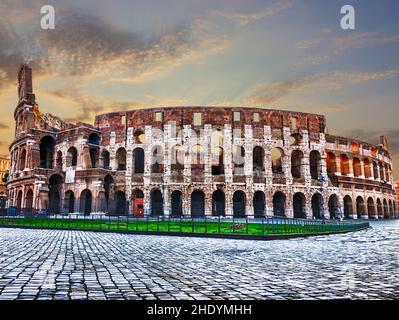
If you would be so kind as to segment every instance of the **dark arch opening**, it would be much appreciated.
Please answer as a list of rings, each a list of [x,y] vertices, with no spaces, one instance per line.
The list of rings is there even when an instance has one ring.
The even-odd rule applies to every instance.
[[[66,213],[74,213],[75,211],[75,197],[74,193],[70,190],[68,190],[65,194],[65,198],[64,202],[65,206],[64,205]]]
[[[273,197],[273,214],[276,216],[284,217],[285,215],[285,202],[286,198],[284,194],[281,192],[279,191],[275,193]]]
[[[253,172],[255,176],[261,176],[263,173],[265,169],[264,166],[264,149],[261,147],[258,146],[253,149]]]
[[[337,195],[334,194],[329,197],[328,205],[329,209],[330,219],[335,219],[340,218],[339,215],[339,208],[338,199]]]
[[[63,182],[63,178],[59,175],[55,174],[50,177],[49,182],[49,212],[53,214],[59,214],[61,209],[61,191]]]
[[[134,164],[134,173],[139,174],[145,173],[144,172],[144,150],[141,148],[135,148],[133,152],[133,154],[134,160],[133,158]]]
[[[191,197],[191,213],[192,217],[203,217],[205,214],[205,197],[203,192],[199,190],[196,190],[192,192]]]
[[[311,151],[309,156],[310,164],[310,168],[311,178],[317,180],[321,175],[321,157],[319,152],[315,150],[314,150],[312,151]]]
[[[128,213],[128,205],[126,201],[126,197],[125,192],[121,191],[117,191],[115,194],[115,214],[118,215],[127,215]]]
[[[162,194],[160,190],[156,189],[151,192],[151,215],[156,216],[160,216],[164,214],[163,207],[163,198]]]
[[[182,192],[178,190],[176,190],[172,192],[171,197],[171,216],[182,216],[183,214],[183,199]]]
[[[126,170],[126,154],[127,154],[125,149],[123,148],[119,148],[116,153],[117,166],[117,170],[122,171]]]
[[[85,215],[89,215],[92,211],[92,194],[90,190],[86,189],[82,191],[80,197],[80,213],[82,213]]]
[[[73,166],[77,166],[77,156],[78,158],[77,149],[74,147],[70,147],[67,152],[67,165],[68,167]]]
[[[353,209],[352,200],[350,196],[348,195],[344,197],[344,217],[347,219],[351,218],[351,217],[353,213]]]
[[[320,194],[319,193],[315,193],[312,197],[311,201],[312,207],[312,211],[313,217],[317,219],[321,219],[323,218],[322,207],[322,198]]]
[[[368,215],[369,219],[371,219],[375,218],[375,207],[373,198],[369,197],[367,201]]]
[[[55,142],[54,138],[53,138],[49,136],[44,136],[40,141],[40,167],[43,168],[49,169],[53,169],[54,155]]]
[[[31,189],[29,189],[26,194],[25,199],[25,207],[26,211],[30,213],[32,211],[33,205],[33,190]]]
[[[98,145],[100,144],[100,139],[99,135],[95,133],[91,133],[89,136],[88,142],[89,144]]]
[[[365,210],[364,201],[362,197],[358,196],[356,200],[356,204],[357,216],[359,220],[361,217],[365,212]]]
[[[265,196],[264,192],[260,191],[256,191],[254,194],[253,199],[254,217],[257,218],[264,217],[265,215],[265,204],[266,206],[265,200]]]
[[[110,155],[108,151],[107,150],[103,150],[101,154],[102,163],[102,167],[106,169],[108,169],[110,166]]]
[[[246,203],[246,197],[244,192],[239,190],[239,191],[234,192],[233,197],[233,213],[234,217],[241,218],[246,216],[246,209],[245,211]]]
[[[295,193],[293,197],[293,202],[294,218],[302,218],[302,219],[306,218],[306,201],[305,196],[301,193],[297,192],[299,193]]]
[[[215,216],[224,216],[225,214],[225,194],[222,190],[218,189],[219,190],[214,191],[212,195],[212,215]]]
[[[21,190],[20,190],[17,195],[17,201],[16,205],[17,209],[17,212],[21,212],[22,208],[22,198],[23,194]]]

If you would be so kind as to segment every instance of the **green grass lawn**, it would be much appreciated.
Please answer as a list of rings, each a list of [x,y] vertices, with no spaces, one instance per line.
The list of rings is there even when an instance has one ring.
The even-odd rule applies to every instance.
[[[116,219],[96,219],[92,218],[84,219],[54,218],[6,218],[4,217],[0,219],[0,225],[29,226],[29,227],[48,228],[80,229],[113,230],[150,231],[194,233],[229,234],[271,235],[292,234],[302,234],[351,231],[357,230],[360,228],[353,224],[336,225],[327,223],[322,225],[312,223],[312,221],[306,222],[287,220],[286,224],[281,221],[278,223],[265,223],[272,220],[264,220],[263,224],[259,222],[241,223],[211,221],[171,220],[158,220],[135,219],[127,220],[126,218]]]

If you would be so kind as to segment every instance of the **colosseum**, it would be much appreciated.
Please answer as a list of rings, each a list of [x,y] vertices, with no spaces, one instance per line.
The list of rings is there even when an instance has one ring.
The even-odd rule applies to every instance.
[[[15,206],[19,212],[35,212],[127,215],[139,217],[155,215],[200,217],[205,216],[243,217],[254,218],[268,216],[326,219],[346,218],[351,219],[379,219],[392,217],[397,209],[392,173],[392,162],[386,138],[382,136],[378,145],[325,133],[326,121],[323,115],[260,108],[228,107],[169,107],[147,108],[97,115],[93,125],[80,122],[74,124],[65,122],[57,117],[40,112],[32,87],[32,68],[23,64],[18,73],[18,91],[19,101],[14,114],[16,125],[14,141],[10,144],[11,162],[10,178],[7,185],[9,193],[9,206]]]

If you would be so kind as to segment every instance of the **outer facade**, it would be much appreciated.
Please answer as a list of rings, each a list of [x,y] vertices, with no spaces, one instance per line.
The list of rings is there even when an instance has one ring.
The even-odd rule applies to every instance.
[[[218,216],[280,216],[304,218],[392,218],[397,206],[392,178],[392,162],[386,139],[382,136],[380,145],[325,134],[325,116],[313,114],[257,108],[225,107],[167,107],[108,113],[97,116],[93,125],[83,123],[71,124],[49,114],[40,114],[32,88],[32,70],[27,66],[22,66],[19,72],[19,102],[14,115],[16,123],[15,139],[10,146],[11,158],[11,173],[8,185],[10,199],[8,204],[22,210],[43,210],[55,213],[83,212],[87,214],[100,213],[123,214],[139,216],[149,215]]]

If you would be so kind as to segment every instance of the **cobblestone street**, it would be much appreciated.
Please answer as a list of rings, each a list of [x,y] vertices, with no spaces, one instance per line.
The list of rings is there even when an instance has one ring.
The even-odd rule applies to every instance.
[[[336,299],[340,298],[363,299],[399,299],[399,221],[373,221],[371,229],[354,233],[287,240],[259,241],[189,238],[98,233],[79,231],[4,229],[0,227],[0,299],[244,299]]]

